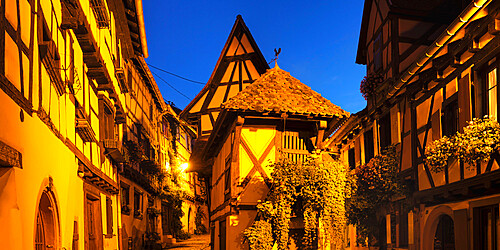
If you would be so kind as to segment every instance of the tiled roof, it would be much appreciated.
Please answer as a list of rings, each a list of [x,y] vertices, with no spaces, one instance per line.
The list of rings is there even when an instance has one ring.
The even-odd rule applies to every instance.
[[[287,113],[292,114],[333,117],[342,117],[349,116],[349,113],[345,111],[325,98],[297,79],[293,77],[287,72],[276,66],[272,69],[270,69],[253,83],[223,104],[222,107],[231,110],[235,110],[265,112]]]

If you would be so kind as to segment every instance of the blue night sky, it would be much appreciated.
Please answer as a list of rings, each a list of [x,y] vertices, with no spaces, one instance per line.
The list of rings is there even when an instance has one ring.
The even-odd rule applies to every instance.
[[[334,103],[349,112],[354,113],[364,108],[366,103],[359,91],[360,82],[365,74],[365,66],[355,64],[355,59],[363,7],[363,0],[345,1],[264,1],[258,0],[244,1],[143,1],[149,56],[146,61],[150,64],[190,79],[206,83],[212,72],[238,14],[242,15],[243,19],[268,62],[274,58],[274,48],[283,48],[278,61],[280,67]],[[165,100],[174,102],[176,106],[182,109],[196,96],[203,86],[174,77],[150,67],[152,72],[157,74],[189,98],[184,97],[155,76],[157,82]]]

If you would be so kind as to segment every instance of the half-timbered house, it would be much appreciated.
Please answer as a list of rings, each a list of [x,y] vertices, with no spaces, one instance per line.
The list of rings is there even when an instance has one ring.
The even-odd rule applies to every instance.
[[[206,86],[181,114],[193,124],[197,125],[199,138],[195,142],[193,154],[190,161],[192,171],[196,171],[208,181],[209,215],[212,249],[245,249],[243,231],[252,224],[257,212],[256,207],[259,200],[264,200],[269,190],[271,169],[268,164],[284,157],[299,161],[314,150],[321,148],[324,137],[331,132],[348,113],[336,106],[277,66],[270,70],[240,15],[238,16],[212,76]]]
[[[1,0],[0,5],[0,167],[0,216],[2,249],[118,249],[132,247],[131,243],[140,248],[144,246],[145,232],[160,233],[159,220],[147,213],[161,204],[151,196],[157,191],[143,170],[131,163],[123,143],[129,140],[141,145],[148,160],[163,166],[167,158],[158,156],[171,144],[165,142],[168,136],[161,136],[159,120],[166,106],[144,60],[147,50],[141,1],[29,0]],[[125,192],[123,182],[129,189]]]
[[[180,117],[196,128],[197,133],[197,142],[194,146],[194,153],[198,152],[204,145],[211,133],[222,109],[220,105],[241,91],[266,71],[269,67],[245,23],[240,15],[238,15],[228,38],[211,76],[206,85],[181,113]]]
[[[424,159],[426,148],[434,140],[462,131],[472,118],[487,115],[498,117],[497,85],[499,58],[499,1],[404,1],[366,0],[364,8],[356,62],[366,65],[367,75],[361,90],[367,99],[367,107],[353,116],[336,132],[328,143],[329,147],[340,150],[341,158],[354,169],[367,162],[389,145],[396,145],[400,163],[399,176],[408,184],[409,194],[404,197],[394,197],[392,203],[380,208],[378,219],[380,233],[377,238],[380,248],[431,249],[497,249],[500,245],[498,236],[500,191],[497,184],[499,177],[497,157],[472,167],[451,159],[441,172],[432,172]],[[350,248],[356,248],[355,229],[350,228]]]

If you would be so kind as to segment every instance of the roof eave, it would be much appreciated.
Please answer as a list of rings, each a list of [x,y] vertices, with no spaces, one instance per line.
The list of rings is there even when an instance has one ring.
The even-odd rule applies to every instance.
[[[364,51],[366,50],[365,45],[366,47],[366,38],[368,30],[370,11],[371,13],[372,0],[365,0],[364,5],[361,25],[359,38],[357,51],[356,58],[356,63],[365,65],[367,64],[366,59],[366,54]]]

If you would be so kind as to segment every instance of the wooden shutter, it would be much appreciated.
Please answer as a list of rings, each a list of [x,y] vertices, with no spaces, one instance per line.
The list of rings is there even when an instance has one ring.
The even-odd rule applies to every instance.
[[[463,133],[463,127],[467,126],[467,122],[471,120],[472,119],[471,112],[471,88],[469,78],[469,74],[468,74],[459,80],[458,93],[459,118],[459,131]]]
[[[468,222],[467,209],[459,209],[461,210],[457,210],[453,211],[454,230],[455,242],[455,249],[460,250],[465,249],[463,250],[468,249],[469,245],[468,241],[469,237],[468,232],[468,227],[469,229]]]

